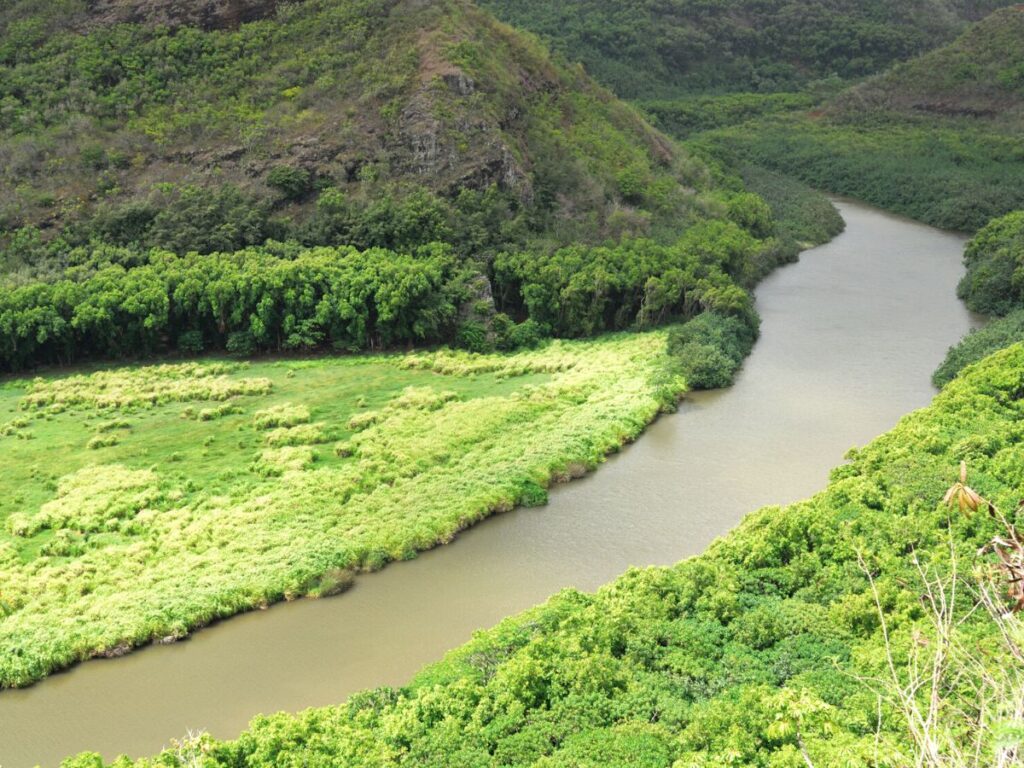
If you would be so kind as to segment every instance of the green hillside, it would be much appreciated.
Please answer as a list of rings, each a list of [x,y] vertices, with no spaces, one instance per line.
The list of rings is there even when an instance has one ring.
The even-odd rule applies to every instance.
[[[1019,139],[1024,128],[1024,8],[1016,6],[995,12],[949,44],[840,94],[821,108],[778,117],[761,117],[703,135],[695,142],[727,158],[740,158],[790,174],[815,187],[856,197],[937,226],[966,231],[977,231],[993,218],[1024,207],[1024,146]]]
[[[933,693],[939,702],[926,727],[933,748],[957,765],[1018,765],[1020,682],[1020,620],[973,609],[980,584],[1002,606],[1002,576],[978,548],[1007,529],[989,514],[941,503],[965,458],[970,485],[1010,516],[1022,495],[1021,423],[1024,416],[1024,347],[1019,345],[984,361],[947,387],[930,407],[905,417],[894,430],[852,454],[850,463],[835,470],[828,488],[808,501],[755,513],[707,552],[673,567],[634,570],[592,595],[569,591],[480,635],[401,689],[368,691],[337,707],[257,718],[237,741],[219,744],[205,737],[139,766],[166,765],[199,754],[205,766],[507,766],[754,767],[943,765],[917,761],[922,748],[909,736],[921,723],[909,721],[903,685],[924,710]],[[84,756],[65,764],[80,768],[104,765],[98,757]],[[954,561],[962,579],[952,593]]]
[[[570,59],[581,61],[592,75],[625,98],[662,98],[706,91],[776,91],[797,89],[812,81],[835,76],[848,80],[879,72],[893,63],[911,57],[953,38],[967,22],[1008,3],[1003,0],[914,0],[910,2],[842,0],[647,0],[625,3],[614,0],[483,0],[482,5],[515,26],[535,32]]]
[[[0,363],[0,372],[89,360],[222,350],[237,353],[378,349],[451,342],[479,351],[527,346],[548,335],[575,337],[687,318],[709,309],[743,316],[752,330],[757,325],[745,290],[770,270],[836,229],[785,225],[801,206],[774,207],[676,145],[583,72],[464,0],[310,0],[300,3],[19,2],[0,7]]]
[[[430,241],[449,241],[463,254],[492,254],[504,247],[594,242],[630,235],[672,236],[704,211],[697,194],[710,188],[704,169],[578,69],[552,59],[540,45],[461,0],[309,0],[300,3],[109,0],[102,2],[17,0],[0,6],[0,268],[44,275],[80,258],[73,250],[99,242],[138,249],[229,251],[273,239],[293,239],[307,245],[408,248]]]

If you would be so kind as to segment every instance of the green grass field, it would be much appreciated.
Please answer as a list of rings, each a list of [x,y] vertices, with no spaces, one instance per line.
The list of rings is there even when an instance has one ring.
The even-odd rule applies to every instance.
[[[361,570],[373,569],[450,540],[459,530],[497,511],[544,502],[549,483],[581,474],[638,434],[684,387],[666,368],[665,333],[610,336],[587,342],[554,342],[538,350],[503,356],[443,351],[405,355],[246,363],[222,361],[101,369],[69,376],[14,381],[0,385],[0,591],[0,686],[22,686],[81,659],[124,652],[139,644],[180,636],[212,620],[275,601],[338,592]]]
[[[205,735],[185,740],[156,758],[114,761],[116,768],[200,765],[210,768],[309,766],[456,768],[508,767],[751,768],[962,766],[1019,765],[1024,700],[1021,614],[1008,614],[1007,577],[988,545],[1009,527],[982,504],[976,511],[943,502],[964,460],[969,484],[1020,527],[1024,509],[1013,512],[1024,492],[1024,345],[1016,345],[966,369],[926,408],[908,415],[889,433],[850,453],[849,462],[834,470],[827,488],[810,499],[753,513],[704,553],[671,567],[634,569],[591,595],[567,589],[545,604],[509,618],[427,668],[401,689],[382,688],[357,694],[339,706],[255,718],[238,740],[220,743]],[[64,763],[65,768],[103,768],[99,755],[84,755]],[[926,732],[905,705],[905,693],[930,717]],[[942,760],[920,758],[923,731]]]

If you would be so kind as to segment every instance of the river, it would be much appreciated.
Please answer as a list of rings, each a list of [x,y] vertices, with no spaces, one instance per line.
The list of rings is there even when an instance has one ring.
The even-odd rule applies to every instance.
[[[353,591],[333,599],[289,603],[222,622],[177,645],[150,647],[120,659],[89,661],[26,690],[0,692],[0,767],[54,766],[64,757],[83,750],[138,756],[152,753],[189,729],[206,729],[219,738],[234,738],[254,714],[338,703],[358,689],[404,683],[419,668],[468,639],[472,633],[570,586],[590,591],[634,565],[669,564],[700,552],[756,507],[801,499],[822,488],[847,449],[890,429],[903,414],[927,404],[935,393],[928,379],[948,347],[976,323],[953,293],[962,271],[963,238],[847,201],[838,202],[848,230],[832,242],[802,255],[801,262],[778,270],[757,288],[757,305],[763,319],[762,337],[732,389],[689,397],[677,414],[660,419],[639,440],[588,477],[554,490],[547,507],[519,510],[484,521],[449,545],[359,579]]]

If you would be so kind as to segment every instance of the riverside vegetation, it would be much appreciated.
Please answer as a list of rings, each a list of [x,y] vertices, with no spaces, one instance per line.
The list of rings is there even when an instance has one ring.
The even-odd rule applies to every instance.
[[[640,433],[659,411],[672,407],[685,385],[678,362],[666,356],[666,332],[556,343],[510,356],[441,351],[389,356],[249,363],[211,361],[99,370],[67,376],[8,381],[0,389],[0,447],[5,459],[0,495],[0,686],[20,686],[89,656],[120,654],[141,643],[170,641],[218,618],[283,599],[330,594],[347,586],[356,571],[374,569],[450,540],[458,531],[492,513],[545,502],[548,484],[583,474]]]
[[[970,367],[924,409],[904,418],[894,430],[850,454],[850,462],[836,469],[826,490],[805,502],[758,511],[701,555],[672,567],[634,570],[592,595],[567,590],[542,605],[484,632],[400,689],[365,691],[341,706],[256,718],[238,741],[222,742],[197,734],[157,758],[115,761],[114,766],[173,766],[192,758],[207,766],[583,766],[616,765],[646,768],[740,765],[773,768],[813,765],[946,766],[928,755],[973,754],[958,765],[1019,765],[1021,659],[1019,622],[1001,617],[1007,606],[989,590],[1003,588],[991,556],[978,551],[1006,529],[999,519],[971,508],[978,493],[999,509],[1013,510],[1023,493],[1024,346],[1017,345]],[[974,608],[979,595],[955,583],[955,569],[982,574],[980,583],[997,607],[995,617]],[[952,510],[940,501],[964,459],[974,491],[955,485]],[[64,768],[97,768],[105,763],[96,755],[67,760]],[[912,721],[915,695],[937,707]]]
[[[932,379],[938,387],[944,385],[968,364],[977,361],[996,350],[1024,340],[1024,233],[1024,212],[1016,212],[990,222],[972,239],[965,252],[966,273],[958,288],[959,295],[972,310],[995,316],[994,320],[981,329],[970,334],[959,344],[952,348]]]
[[[319,349],[378,350],[413,344],[453,343],[479,352],[528,346],[547,336],[575,337],[689,318],[705,309],[735,315],[757,328],[747,288],[808,244],[806,227],[798,239],[784,221],[806,215],[799,206],[776,210],[731,176],[683,150],[581,72],[463,0],[373,3],[345,0],[255,4],[245,19],[205,16],[192,5],[45,3],[21,0],[0,12],[0,101],[7,117],[0,125],[0,346],[0,370],[15,371],[90,359],[223,350],[241,354]],[[337,47],[339,29],[350,42]]]
[[[642,107],[624,105],[577,67],[464,0],[316,0],[235,4],[15,0],[0,10],[0,370],[168,354],[384,350],[440,342],[464,347],[394,355],[242,362],[236,359],[88,369],[0,383],[0,686],[23,686],[82,659],[176,639],[211,621],[278,600],[343,592],[356,574],[449,540],[464,526],[518,504],[544,503],[548,484],[580,475],[640,432],[685,389],[728,385],[758,334],[749,288],[770,270],[843,227],[829,204],[778,171],[942,225],[972,231],[1024,204],[1019,147],[1022,11],[1005,8],[949,44],[848,91],[845,83],[956,37],[968,20],[1005,3],[740,3],[594,4],[595,12],[492,0],[493,9],[546,36],[569,58],[604,64],[594,74]],[[827,491],[804,503],[758,512],[704,555],[668,569],[636,570],[592,596],[570,591],[477,637],[401,690],[368,691],[335,708],[261,718],[235,743],[193,735],[144,765],[572,765],[696,766],[904,765],[918,760],[905,685],[938,701],[927,747],[955,754],[976,740],[979,766],[1003,760],[1021,743],[1021,703],[988,684],[1021,659],[999,643],[1006,628],[962,596],[951,604],[957,645],[984,649],[967,670],[914,689],[919,647],[945,648],[917,594],[955,579],[955,562],[988,563],[977,551],[1004,530],[982,512],[963,516],[937,504],[961,460],[969,461],[971,484],[1004,511],[1020,497],[1021,346],[959,369],[1016,337],[1018,221],[1011,216],[981,231],[969,250],[965,298],[1007,316],[950,353],[940,398],[837,468]],[[578,341],[546,341],[681,322],[659,330]],[[682,148],[646,123],[645,115],[690,143]],[[805,24],[749,24],[760,12]],[[103,759],[83,754],[66,765],[93,768]]]
[[[189,15],[191,6],[46,4],[22,0],[1,12],[6,121],[0,131],[0,154],[8,158],[0,287],[0,370],[15,373],[48,365],[173,354],[384,350],[449,342],[477,353],[524,350],[513,356],[472,358],[440,351],[407,357],[267,363],[183,363],[11,380],[2,387],[6,493],[3,509],[0,686],[24,685],[82,659],[176,637],[217,618],[284,598],[332,592],[358,571],[416,554],[493,511],[542,501],[547,482],[586,470],[639,431],[685,389],[729,384],[756,337],[758,321],[748,288],[826,231],[806,228],[807,207],[783,187],[767,200],[744,189],[744,180],[683,151],[579,70],[550,57],[539,45],[461,0],[375,4],[318,0],[292,6],[260,5],[246,20]],[[545,337],[579,337],[686,322],[648,335],[565,345]],[[348,136],[382,137],[346,154],[323,129],[344,114]],[[350,46],[335,45],[338,28],[351,35]],[[52,80],[55,60],[72,76]]]

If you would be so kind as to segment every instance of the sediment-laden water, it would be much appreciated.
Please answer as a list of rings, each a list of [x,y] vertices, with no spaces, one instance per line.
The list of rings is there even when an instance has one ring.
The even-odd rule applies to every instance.
[[[800,263],[775,272],[756,290],[763,334],[734,388],[690,397],[677,414],[661,419],[638,441],[587,478],[554,490],[547,507],[519,510],[483,522],[448,545],[360,579],[352,591],[338,598],[285,604],[220,623],[177,645],[146,648],[121,659],[91,661],[25,690],[0,692],[0,767],[54,766],[65,756],[85,750],[137,756],[152,753],[189,729],[206,729],[222,739],[236,736],[254,714],[338,703],[358,689],[404,683],[419,668],[468,639],[473,631],[539,602],[566,586],[591,590],[634,565],[669,564],[699,552],[756,507],[803,498],[824,487],[829,469],[841,461],[846,450],[889,429],[904,413],[927,404],[934,393],[928,378],[947,350],[974,322],[953,293],[961,272],[962,238],[849,202],[839,203],[848,231],[829,244],[804,254]]]

